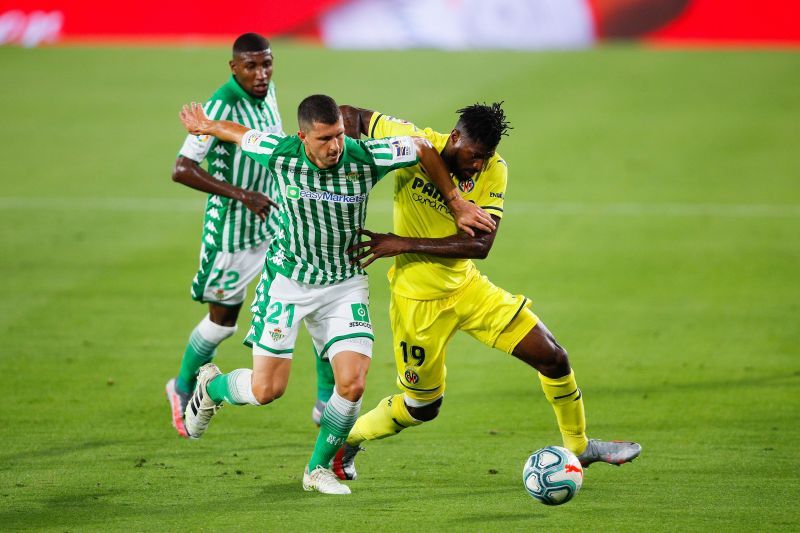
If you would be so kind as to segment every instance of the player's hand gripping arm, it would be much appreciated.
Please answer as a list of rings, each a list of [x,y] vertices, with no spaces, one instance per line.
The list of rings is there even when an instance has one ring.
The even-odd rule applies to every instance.
[[[473,229],[485,232],[493,232],[497,225],[490,215],[478,206],[463,199],[453,183],[446,166],[440,155],[426,138],[418,137],[412,137],[415,144],[421,165],[430,180],[442,194],[444,199],[454,216],[458,229],[472,237],[476,236]]]
[[[184,156],[180,156],[175,163],[172,175],[172,180],[181,183],[197,190],[230,198],[241,202],[250,210],[258,215],[264,221],[271,207],[280,207],[267,196],[255,191],[244,189],[214,178],[196,162]],[[212,135],[226,142],[234,142],[239,144],[243,135],[249,130],[244,126],[228,121],[215,121],[207,118],[201,104],[193,103],[181,109],[180,118],[189,133],[196,135]]]
[[[363,235],[369,239],[356,243],[347,252],[356,254],[352,261],[359,263],[365,268],[378,258],[394,256],[405,253],[417,253],[450,258],[473,259],[483,259],[487,257],[492,246],[499,227],[500,218],[492,216],[497,225],[492,232],[479,232],[476,237],[470,237],[461,232],[450,236],[439,238],[416,238],[399,236],[392,233],[375,233],[365,229],[358,231]]]

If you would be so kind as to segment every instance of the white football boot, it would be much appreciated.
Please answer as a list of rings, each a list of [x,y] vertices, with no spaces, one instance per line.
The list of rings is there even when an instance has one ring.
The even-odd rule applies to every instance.
[[[307,465],[303,477],[303,489],[306,491],[316,491],[325,494],[334,494],[338,495],[351,494],[351,491],[349,487],[341,483],[332,471],[319,465],[313,471],[309,473]]]
[[[190,439],[198,439],[203,435],[207,428],[211,419],[222,406],[214,401],[209,397],[207,390],[207,386],[210,381],[222,373],[214,363],[208,363],[200,368],[197,380],[197,385],[186,409],[184,417],[185,428]]]
[[[642,447],[638,443],[625,441],[603,441],[595,439],[590,439],[587,448],[577,457],[584,468],[595,462],[603,462],[615,465],[620,465],[629,462],[638,457],[641,452]]]

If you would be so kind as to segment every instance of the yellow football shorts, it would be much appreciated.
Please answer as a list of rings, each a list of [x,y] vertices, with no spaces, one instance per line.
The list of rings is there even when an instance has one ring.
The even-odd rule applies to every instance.
[[[446,346],[458,330],[464,331],[488,346],[510,353],[539,320],[529,308],[532,302],[522,295],[514,295],[494,285],[484,275],[475,275],[469,282],[450,297],[434,300],[415,300],[392,294],[390,309],[398,385],[409,398],[422,402],[428,402],[442,396],[445,390],[446,368]]]

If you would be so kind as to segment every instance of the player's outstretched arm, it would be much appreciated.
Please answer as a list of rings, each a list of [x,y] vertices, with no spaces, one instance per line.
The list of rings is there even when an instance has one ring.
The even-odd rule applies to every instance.
[[[202,104],[195,102],[188,105],[184,105],[180,113],[180,118],[186,129],[190,133],[194,135],[208,135],[213,136],[224,142],[240,144],[243,136],[250,129],[237,123],[229,121],[211,120],[205,113]]]
[[[377,233],[364,229],[358,231],[369,239],[357,243],[348,249],[348,253],[355,254],[353,261],[365,268],[377,259],[384,257],[391,257],[405,253],[415,253],[431,255],[441,257],[465,259],[483,259],[487,257],[493,244],[499,225],[499,218],[492,217],[498,226],[491,232],[479,232],[477,236],[471,237],[462,233],[440,238],[416,238],[399,236],[392,233]]]
[[[271,207],[278,208],[278,205],[267,196],[258,192],[237,187],[225,181],[215,179],[195,161],[185,156],[179,156],[175,163],[172,174],[172,180],[187,186],[196,190],[229,198],[241,202],[264,221]]]
[[[361,135],[369,135],[368,130],[371,119],[375,111],[347,105],[340,105],[339,108],[342,115],[345,128],[345,134],[350,138],[359,139]]]
[[[442,194],[444,199],[454,216],[458,229],[471,236],[475,237],[475,230],[486,232],[494,231],[496,224],[490,215],[478,206],[463,199],[453,183],[446,166],[440,155],[426,138],[418,137],[412,137],[415,144],[421,165],[430,179]]]

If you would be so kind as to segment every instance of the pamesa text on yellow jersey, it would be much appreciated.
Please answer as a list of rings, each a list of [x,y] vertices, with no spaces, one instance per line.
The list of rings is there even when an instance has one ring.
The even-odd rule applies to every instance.
[[[439,238],[454,235],[457,231],[454,218],[439,192],[418,164],[396,171],[394,194],[394,232],[401,236],[419,238]],[[471,260],[438,257],[424,254],[402,254],[396,256],[394,265],[389,273],[392,290],[407,298],[425,300],[446,298],[464,286],[479,272]],[[487,162],[484,168],[470,179],[463,182],[453,178],[463,198],[476,204],[492,215],[502,218],[507,181],[507,164],[496,152]],[[370,137],[377,138],[408,135],[424,137],[429,140],[439,153],[443,150],[450,135],[436,132],[429,128],[420,129],[408,122],[376,112],[372,116],[369,127]]]

